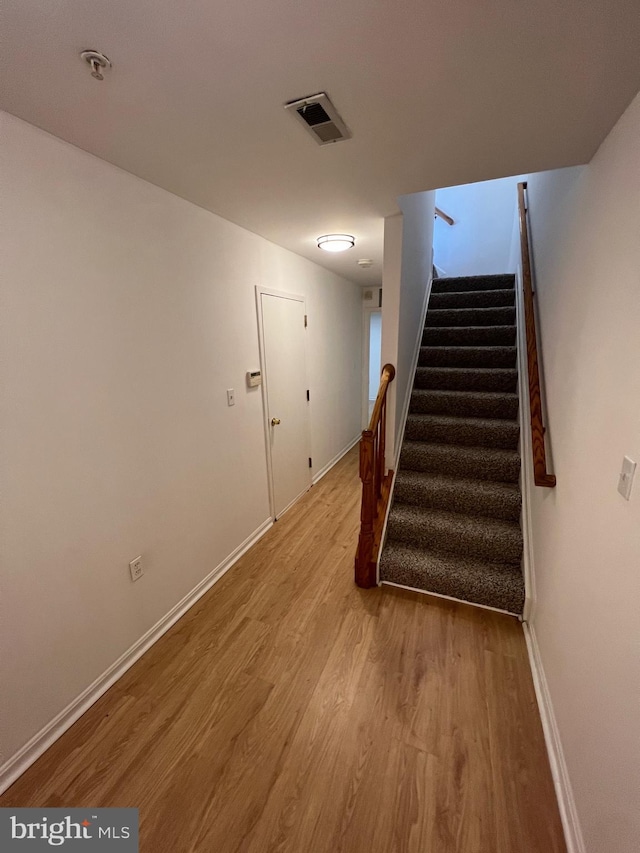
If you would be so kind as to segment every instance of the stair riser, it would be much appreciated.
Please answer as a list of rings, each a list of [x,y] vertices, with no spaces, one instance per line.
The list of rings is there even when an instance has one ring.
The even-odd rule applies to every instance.
[[[503,346],[514,347],[516,342],[516,327],[512,325],[504,326],[487,326],[433,327],[425,328],[422,338],[422,346],[480,347],[493,346]]]
[[[501,290],[497,290],[457,292],[447,292],[431,293],[429,301],[429,309],[454,308],[495,307],[509,307],[515,305],[515,293],[514,289]]]
[[[414,484],[397,480],[394,492],[394,504],[407,504],[424,508],[451,512],[512,522],[518,522],[521,510],[521,500],[519,492],[515,491],[479,494],[472,492],[467,492],[458,488],[455,480],[444,483],[430,484]]]
[[[480,425],[473,421],[467,422],[461,421],[452,428],[449,424],[430,421],[426,421],[410,415],[407,420],[405,439],[440,444],[449,444],[467,446],[478,446],[512,450],[517,450],[519,443],[519,427],[517,422],[512,422],[507,420],[495,422],[490,425]]]
[[[401,451],[400,465],[402,469],[442,474],[446,476],[518,483],[520,473],[520,461],[518,456],[502,458],[484,457],[464,452],[464,448],[453,448],[447,452],[443,451],[435,445],[425,445],[418,448],[406,444]]]
[[[519,529],[514,527],[512,534],[496,535],[481,527],[471,530],[462,526],[423,526],[401,520],[391,511],[387,532],[388,540],[425,549],[435,549],[440,552],[461,555],[473,554],[474,558],[519,565],[522,555],[522,540]]]
[[[479,391],[490,391],[515,393],[517,386],[517,371],[513,370],[509,371],[496,369],[488,369],[481,372],[474,372],[463,369],[446,369],[418,367],[414,381],[414,388],[421,389]]]
[[[515,325],[515,308],[507,308],[463,309],[439,309],[427,311],[425,326],[429,327],[440,326],[475,326],[498,325]]]
[[[427,391],[414,391],[411,396],[410,413],[417,413],[451,415],[458,417],[469,417],[507,419],[516,419],[518,414],[518,399],[516,395],[506,398],[483,397],[481,393],[464,395],[454,393]]]
[[[383,554],[380,566],[380,576],[382,580],[455,598],[473,603],[497,608],[520,615],[524,605],[524,584],[521,577],[498,571],[469,573],[451,571],[443,568],[426,559],[421,563],[415,560],[403,559],[403,552],[392,548]]]
[[[487,347],[461,346],[424,346],[420,348],[419,359],[419,365],[425,366],[494,367],[504,367],[513,368],[516,364],[516,348],[507,346]]]
[[[504,289],[515,288],[515,277],[512,275],[497,275],[495,276],[446,277],[434,279],[432,287],[432,293],[441,292],[467,292],[479,290]]]

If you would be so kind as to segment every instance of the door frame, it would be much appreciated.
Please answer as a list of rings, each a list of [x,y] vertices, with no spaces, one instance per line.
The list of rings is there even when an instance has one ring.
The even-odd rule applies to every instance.
[[[268,399],[268,379],[266,366],[265,345],[262,304],[262,294],[302,302],[305,316],[307,316],[306,299],[303,295],[256,285],[255,292],[257,315],[259,355],[262,378],[261,386],[263,410],[263,421],[270,510],[272,520],[276,522],[275,493],[274,486]],[[307,488],[282,510],[278,519],[312,486],[312,468],[309,467],[309,483]],[[308,413],[307,417],[306,442],[310,457],[312,459],[310,417]],[[308,387],[307,365],[308,357],[308,345],[306,335],[304,340],[305,362],[305,383]]]

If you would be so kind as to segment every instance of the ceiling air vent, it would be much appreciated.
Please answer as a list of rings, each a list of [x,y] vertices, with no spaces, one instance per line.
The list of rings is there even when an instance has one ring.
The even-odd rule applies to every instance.
[[[287,103],[285,109],[290,110],[294,116],[312,136],[318,144],[324,145],[351,138],[351,134],[325,92],[314,95]]]

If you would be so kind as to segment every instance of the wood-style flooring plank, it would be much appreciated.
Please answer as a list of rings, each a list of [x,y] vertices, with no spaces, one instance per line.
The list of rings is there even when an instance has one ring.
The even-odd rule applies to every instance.
[[[353,585],[353,563],[358,534],[360,490],[356,448],[315,486],[138,662],[0,798],[0,806],[139,806],[143,853],[433,853],[566,853],[520,624],[508,617],[390,587],[363,591]]]

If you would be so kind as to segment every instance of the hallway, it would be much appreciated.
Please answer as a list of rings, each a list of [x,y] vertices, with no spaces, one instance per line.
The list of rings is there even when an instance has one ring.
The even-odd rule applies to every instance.
[[[360,496],[356,448],[300,500],[187,614],[0,799],[0,806],[136,806],[140,811],[142,853],[267,853],[272,850],[296,853],[564,853],[565,846],[521,629],[516,619],[391,588],[357,590],[352,579]]]

